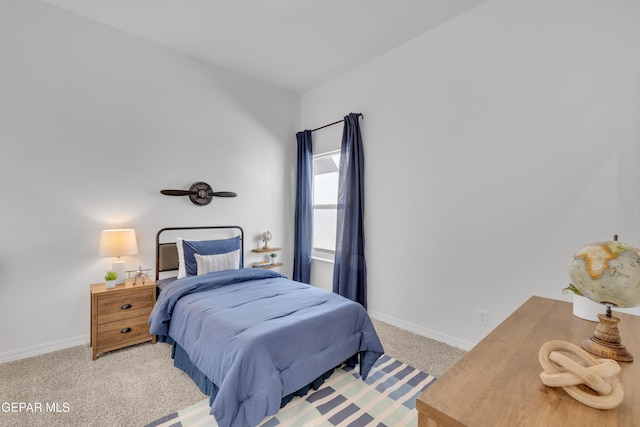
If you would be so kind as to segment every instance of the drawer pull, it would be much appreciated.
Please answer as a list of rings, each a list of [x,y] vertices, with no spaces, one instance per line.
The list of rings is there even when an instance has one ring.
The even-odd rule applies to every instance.
[[[129,327],[122,329],[120,332],[123,334],[131,332],[133,330]]]
[[[132,308],[132,305],[130,304],[125,304],[121,306],[121,310],[126,310]]]

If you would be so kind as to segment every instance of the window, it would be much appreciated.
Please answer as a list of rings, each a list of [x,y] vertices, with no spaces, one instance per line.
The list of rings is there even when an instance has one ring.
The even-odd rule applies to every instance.
[[[339,166],[340,160],[340,151],[313,155],[313,231],[313,248],[312,257],[328,261],[333,261],[335,252],[336,242],[337,212]]]

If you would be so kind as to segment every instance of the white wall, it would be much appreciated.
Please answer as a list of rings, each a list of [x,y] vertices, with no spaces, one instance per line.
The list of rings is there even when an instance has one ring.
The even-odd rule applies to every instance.
[[[640,246],[639,146],[640,130],[640,3],[634,1],[556,0],[497,0],[488,2],[345,75],[302,96],[301,128],[312,128],[351,112],[360,112],[365,151],[366,219],[369,307],[372,316],[467,349],[473,345],[532,295],[569,300],[560,290],[568,284],[567,264],[572,254],[588,242],[611,239],[615,233],[625,242]],[[477,324],[477,309],[489,311],[489,326]]]
[[[291,272],[292,173],[295,160],[295,133],[298,129],[300,98],[203,62],[125,34],[41,2],[30,0],[4,0],[0,5],[0,184],[2,229],[0,251],[0,362],[89,341],[89,284],[99,282],[113,260],[97,256],[100,229],[130,226],[137,231],[139,255],[124,258],[128,268],[153,267],[155,231],[166,226],[238,224],[246,230],[245,262],[262,260],[262,256],[250,253],[262,231],[271,230],[274,246],[284,246],[285,275]],[[184,189],[202,179],[218,190],[236,191],[239,197],[231,199],[216,198],[207,207],[197,207],[186,199],[163,196],[158,192],[164,188]]]

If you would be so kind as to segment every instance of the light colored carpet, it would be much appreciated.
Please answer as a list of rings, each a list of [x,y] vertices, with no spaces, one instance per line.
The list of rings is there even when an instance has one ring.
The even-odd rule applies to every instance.
[[[404,330],[383,322],[372,319],[376,330],[383,345],[386,354],[397,359],[409,364],[415,368],[439,378],[463,356],[467,353],[460,349],[432,339]]]
[[[170,346],[160,343],[153,345],[146,343],[102,355],[93,362],[89,345],[79,346],[0,365],[0,426],[142,426],[170,413],[197,403],[205,398],[188,376],[174,366],[170,356]],[[387,354],[429,374],[439,377],[463,355],[464,351],[400,329],[382,322],[373,321]],[[20,412],[13,412],[12,404],[31,404],[31,412],[28,406]]]

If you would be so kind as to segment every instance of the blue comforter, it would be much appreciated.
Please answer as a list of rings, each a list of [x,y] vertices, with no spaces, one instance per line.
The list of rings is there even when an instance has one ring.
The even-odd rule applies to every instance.
[[[279,410],[281,398],[305,386],[322,374],[358,352],[361,358],[361,375],[365,379],[369,370],[384,351],[367,313],[362,306],[339,295],[301,283],[292,281],[273,271],[249,268],[225,271],[176,280],[163,290],[152,312],[149,322],[152,334],[169,335],[184,349],[195,366],[220,388],[210,409],[220,426],[255,426],[266,416],[276,414]]]

